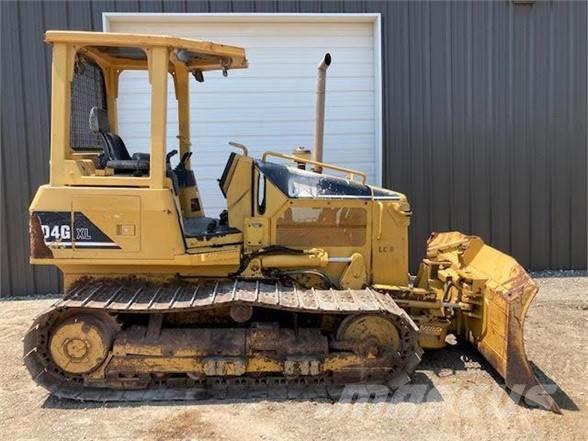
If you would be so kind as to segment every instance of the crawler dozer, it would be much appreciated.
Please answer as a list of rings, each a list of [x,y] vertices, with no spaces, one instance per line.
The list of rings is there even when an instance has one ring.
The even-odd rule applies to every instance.
[[[80,400],[167,400],[200,398],[214,391],[230,392],[299,386],[333,388],[352,383],[383,384],[392,387],[405,383],[421,359],[423,350],[443,348],[449,334],[468,341],[480,351],[511,389],[517,387],[530,403],[557,411],[557,405],[537,381],[524,352],[523,321],[538,287],[514,259],[486,245],[480,238],[453,232],[431,234],[426,254],[415,277],[408,275],[408,228],[412,210],[404,194],[367,184],[364,173],[322,162],[326,70],[332,61],[328,53],[318,67],[315,142],[311,152],[300,148],[291,154],[265,152],[259,160],[250,156],[247,147],[232,141],[227,149],[228,159],[218,182],[228,207],[217,219],[205,216],[192,165],[189,84],[192,76],[200,83],[210,71],[227,71],[248,67],[243,48],[175,37],[108,33],[48,31],[44,39],[53,46],[50,183],[39,188],[30,207],[31,264],[56,266],[63,274],[64,295],[46,312],[38,316],[24,338],[24,362],[34,380],[58,397]],[[146,71],[150,87],[150,124],[143,152],[130,153],[118,133],[117,104],[121,73],[128,70]],[[168,87],[173,87],[177,104],[177,150],[168,151]]]

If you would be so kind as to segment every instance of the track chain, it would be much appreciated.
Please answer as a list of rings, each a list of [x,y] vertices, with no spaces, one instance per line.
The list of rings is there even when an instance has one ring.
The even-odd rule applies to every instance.
[[[328,399],[335,400],[339,398],[346,384],[362,382],[362,378],[351,379],[328,375],[291,377],[273,376],[208,377],[204,379],[196,379],[171,377],[164,380],[150,379],[138,389],[132,389],[132,383],[96,387],[85,381],[83,377],[73,376],[64,372],[53,363],[49,354],[49,334],[53,325],[73,313],[84,311],[116,313],[163,313],[179,311],[195,311],[230,303],[238,303],[267,308],[315,313],[379,313],[394,319],[401,332],[404,343],[402,353],[404,361],[387,377],[371,383],[396,385],[407,381],[420,360],[422,352],[417,343],[418,329],[412,320],[389,296],[369,289],[340,291],[332,290],[302,290],[277,284],[231,281],[160,286],[113,280],[109,282],[89,281],[77,287],[45,313],[37,317],[24,338],[24,362],[34,380],[57,397],[82,401],[165,401],[215,399]]]

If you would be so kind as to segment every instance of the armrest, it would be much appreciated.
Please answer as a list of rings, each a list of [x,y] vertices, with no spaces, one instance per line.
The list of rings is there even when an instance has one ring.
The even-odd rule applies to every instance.
[[[149,161],[150,159],[150,154],[148,153],[135,153],[132,155],[132,159],[135,160],[142,160]]]

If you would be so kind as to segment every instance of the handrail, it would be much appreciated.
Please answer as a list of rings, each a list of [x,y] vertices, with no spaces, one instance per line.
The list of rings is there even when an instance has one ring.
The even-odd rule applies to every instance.
[[[281,153],[268,151],[264,153],[261,160],[266,161],[267,156],[271,156],[291,160],[295,162],[299,162],[306,163],[318,166],[325,169],[330,169],[338,171],[348,173],[349,180],[354,180],[355,175],[361,177],[361,184],[366,184],[367,176],[364,172],[321,162]]]
[[[248,149],[245,145],[232,141],[231,140],[228,144],[233,147],[241,149],[243,152],[244,156],[248,156]]]

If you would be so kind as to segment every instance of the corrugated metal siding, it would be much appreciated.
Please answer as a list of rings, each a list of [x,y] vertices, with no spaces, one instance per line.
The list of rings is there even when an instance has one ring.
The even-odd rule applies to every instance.
[[[224,2],[105,1],[99,2],[2,2],[2,113],[1,154],[2,212],[1,223],[2,255],[0,296],[25,295],[59,290],[56,270],[28,265],[28,226],[27,207],[37,186],[48,181],[50,53],[41,40],[45,29],[102,30],[102,11],[125,12],[265,12],[382,13],[384,116],[384,184],[409,195],[415,213],[411,230],[411,259],[414,266],[423,253],[429,231],[455,229],[483,236],[487,241],[512,254],[530,269],[586,268],[587,247],[587,157],[587,5],[583,2],[538,2],[531,6],[515,5],[509,2],[406,2],[316,1],[272,2],[240,1]]]

